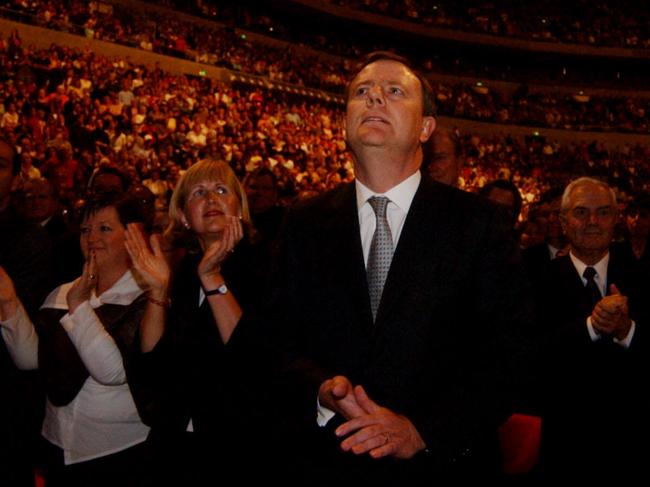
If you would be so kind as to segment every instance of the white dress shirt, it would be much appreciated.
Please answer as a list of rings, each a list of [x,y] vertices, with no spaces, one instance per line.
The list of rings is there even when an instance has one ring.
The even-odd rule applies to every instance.
[[[607,270],[610,256],[609,252],[598,262],[590,267],[595,268],[596,274],[594,280],[602,296],[607,296]],[[569,254],[571,260],[583,283],[586,287],[587,280],[583,275],[585,269],[589,266],[576,257],[572,251]],[[622,341],[614,337],[613,341],[626,348],[630,346],[635,330],[635,323],[632,319],[632,324],[627,335]],[[601,334],[596,331],[592,323],[591,316],[589,316],[586,321],[588,332],[592,341],[596,341],[601,339]]]
[[[374,196],[386,196],[390,201],[387,207],[387,218],[393,240],[393,248],[396,249],[408,212],[421,180],[421,174],[419,170],[406,179],[383,194],[376,193],[364,185],[357,179],[355,183],[357,203],[364,262],[367,265],[370,248],[376,225],[376,214],[367,200]],[[322,405],[317,401],[317,424],[323,428],[336,413]]]
[[[418,171],[385,193],[381,194],[373,192],[359,181],[355,180],[356,195],[360,227],[360,232],[364,258],[364,263],[367,264],[370,248],[376,225],[376,215],[367,199],[376,196],[384,196],[391,200],[388,204],[386,214],[393,241],[393,248],[396,249],[405,220],[416,192],[421,180],[421,175]]]
[[[547,246],[551,260],[555,259],[557,257],[558,251],[559,253],[562,249],[563,248],[559,248],[547,243]]]

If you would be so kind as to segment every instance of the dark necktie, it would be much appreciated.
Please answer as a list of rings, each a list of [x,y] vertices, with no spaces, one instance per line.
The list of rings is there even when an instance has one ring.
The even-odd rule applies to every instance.
[[[594,306],[602,299],[602,295],[600,290],[597,284],[594,279],[595,275],[597,274],[595,268],[589,266],[584,269],[583,276],[587,282],[585,286],[589,293],[591,297],[592,301],[592,306]]]
[[[376,228],[371,243],[367,266],[367,274],[371,307],[373,318],[373,322],[375,320],[387,275],[391,264],[393,253],[393,243],[391,231],[386,216],[386,211],[389,198],[382,196],[373,196],[367,200],[375,212],[376,220]]]

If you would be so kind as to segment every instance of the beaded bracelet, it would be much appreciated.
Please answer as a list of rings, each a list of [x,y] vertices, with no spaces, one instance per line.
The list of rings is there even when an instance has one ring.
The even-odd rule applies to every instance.
[[[170,306],[171,304],[171,299],[169,298],[164,299],[166,300],[158,300],[149,296],[147,296],[147,300],[152,303],[165,308]]]

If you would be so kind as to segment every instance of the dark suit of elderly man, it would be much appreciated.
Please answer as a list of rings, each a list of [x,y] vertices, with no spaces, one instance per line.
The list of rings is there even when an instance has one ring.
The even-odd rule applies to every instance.
[[[620,486],[630,479],[648,478],[647,471],[640,462],[645,460],[645,449],[637,447],[647,440],[649,404],[646,393],[638,386],[647,380],[646,324],[648,320],[647,301],[650,294],[637,269],[629,265],[631,261],[610,248],[617,216],[616,196],[607,184],[591,178],[579,178],[568,185],[562,198],[560,218],[565,233],[570,243],[570,253],[551,262],[539,306],[542,317],[540,331],[544,337],[540,340],[544,382],[541,397],[543,406],[542,449],[542,465],[547,482],[577,480],[581,482],[615,480]]]
[[[422,145],[436,128],[429,86],[403,59],[387,53],[373,53],[361,67],[348,86],[346,123],[347,143],[355,158],[356,180],[290,211],[286,223],[270,321],[289,346],[289,368],[302,382],[305,402],[315,413],[318,398],[318,438],[298,448],[308,464],[305,481],[406,485],[443,479],[469,478],[498,472],[495,432],[498,423],[507,417],[513,380],[512,361],[523,350],[520,336],[530,323],[527,290],[517,248],[505,217],[493,204],[432,180],[418,171],[422,160]]]

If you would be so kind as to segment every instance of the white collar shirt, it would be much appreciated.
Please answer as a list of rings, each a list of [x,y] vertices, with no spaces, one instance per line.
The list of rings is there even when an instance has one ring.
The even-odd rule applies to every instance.
[[[607,269],[609,261],[609,252],[598,262],[590,267],[595,268],[596,273],[594,279],[603,297],[607,294],[606,290],[607,282]],[[588,265],[583,262],[570,251],[570,258],[576,270],[580,276],[584,285],[586,286],[587,281],[583,274]]]
[[[421,180],[421,174],[419,170],[383,194],[375,193],[357,179],[355,183],[357,204],[361,239],[365,264],[367,264],[368,257],[372,240],[376,226],[376,218],[375,213],[368,201],[371,196],[385,196],[390,200],[386,214],[393,241],[393,245],[396,250],[406,217]]]

